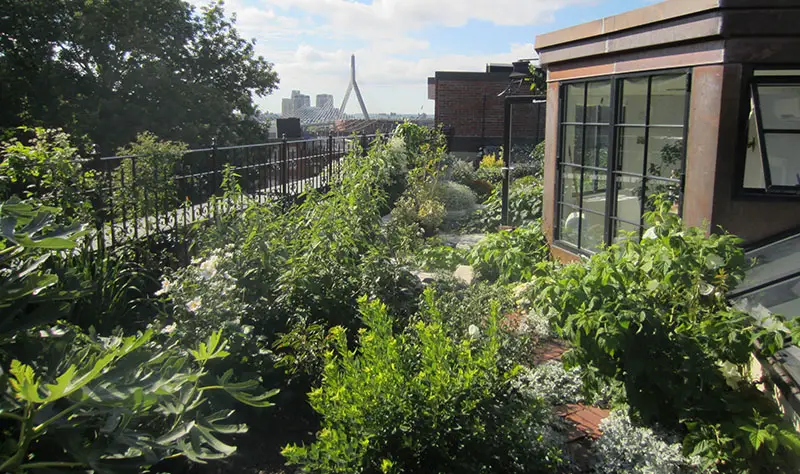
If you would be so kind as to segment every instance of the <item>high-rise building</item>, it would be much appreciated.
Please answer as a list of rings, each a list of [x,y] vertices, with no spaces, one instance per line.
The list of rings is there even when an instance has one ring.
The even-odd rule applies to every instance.
[[[282,115],[286,117],[291,116],[294,112],[293,100],[290,98],[286,98],[282,99],[282,103],[281,111]]]
[[[318,94],[316,97],[316,107],[321,109],[328,108],[332,108],[334,104],[334,100],[333,95],[329,94]]]

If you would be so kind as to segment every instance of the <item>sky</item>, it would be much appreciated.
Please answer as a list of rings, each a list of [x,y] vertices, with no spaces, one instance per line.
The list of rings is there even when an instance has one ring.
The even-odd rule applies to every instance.
[[[652,0],[225,0],[225,11],[236,15],[237,28],[242,36],[256,41],[256,51],[273,64],[280,78],[279,90],[256,100],[263,111],[280,113],[281,99],[297,89],[310,96],[313,104],[316,94],[333,94],[335,105],[339,107],[349,81],[350,54],[356,54],[357,80],[369,113],[433,114],[434,102],[427,99],[427,79],[439,71],[483,71],[487,63],[537,58],[533,46],[537,35],[641,7],[656,2]],[[346,113],[357,113],[361,111],[353,93],[348,103]],[[197,7],[207,4],[208,0],[188,0]]]

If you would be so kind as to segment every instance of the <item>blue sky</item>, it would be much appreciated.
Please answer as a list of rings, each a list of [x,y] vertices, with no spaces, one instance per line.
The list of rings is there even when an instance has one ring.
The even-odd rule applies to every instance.
[[[426,79],[441,70],[482,71],[488,62],[510,62],[517,59],[536,57],[533,45],[536,35],[652,4],[654,0],[226,0],[226,12],[237,14],[237,26],[243,36],[257,40],[257,52],[274,64],[280,78],[280,89],[259,101],[262,110],[280,112],[280,100],[296,88],[311,96],[324,93],[333,94],[336,105],[340,104],[348,82],[350,54],[356,54],[359,84],[370,112],[433,113],[434,102],[427,99]],[[346,112],[355,113],[359,110],[356,101],[351,99]],[[204,5],[208,0],[189,0],[196,5]]]

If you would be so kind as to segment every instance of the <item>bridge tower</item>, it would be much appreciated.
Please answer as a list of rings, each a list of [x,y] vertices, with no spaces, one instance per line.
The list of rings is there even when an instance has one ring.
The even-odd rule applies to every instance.
[[[359,103],[364,119],[369,121],[369,115],[358,85],[356,81],[356,76],[355,55],[351,55],[351,74],[350,81],[343,99],[343,101],[339,110],[341,114],[344,114],[345,109],[352,91],[355,90],[356,97]]]

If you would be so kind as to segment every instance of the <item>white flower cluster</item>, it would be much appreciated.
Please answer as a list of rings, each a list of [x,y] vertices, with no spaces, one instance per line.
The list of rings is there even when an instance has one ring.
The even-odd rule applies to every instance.
[[[596,460],[594,471],[600,473],[676,474],[684,472],[696,472],[696,462],[683,456],[681,450],[681,445],[665,436],[660,435],[649,428],[634,425],[624,410],[615,410],[599,425],[604,434],[594,445]]]
[[[532,283],[523,283],[516,286],[512,291],[517,306],[520,310],[522,314],[522,318],[516,332],[520,335],[531,334],[541,339],[545,339],[553,336],[553,330],[548,316],[531,308],[532,303],[527,295]]]
[[[246,312],[248,306],[242,300],[242,292],[237,286],[236,280],[225,270],[234,268],[236,261],[233,247],[229,246],[212,252],[203,259],[194,259],[190,265],[179,270],[169,277],[162,280],[162,286],[154,295],[159,296],[168,296],[174,303],[177,308],[183,307],[188,314],[183,317],[179,311],[174,314],[176,321],[162,328],[162,332],[168,334],[180,329],[183,335],[186,331],[202,333],[208,329],[215,330],[225,326],[235,326],[240,333],[247,334],[252,328],[241,324],[240,316]]]

